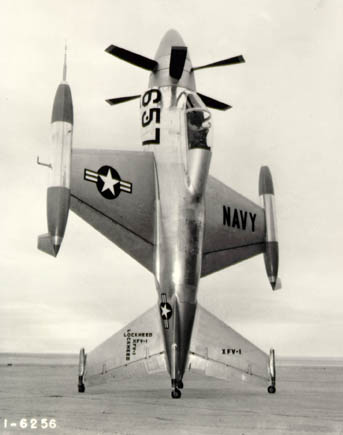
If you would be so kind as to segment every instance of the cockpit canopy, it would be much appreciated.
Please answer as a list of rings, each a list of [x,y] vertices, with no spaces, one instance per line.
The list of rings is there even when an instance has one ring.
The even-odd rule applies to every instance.
[[[186,112],[187,133],[188,141],[188,149],[200,148],[210,150],[212,143],[212,135],[208,133],[212,132],[211,125],[211,114],[201,100],[196,94],[191,93],[187,95]]]

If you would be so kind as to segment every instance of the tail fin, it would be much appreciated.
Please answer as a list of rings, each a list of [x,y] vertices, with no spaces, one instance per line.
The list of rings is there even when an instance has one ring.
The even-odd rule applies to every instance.
[[[48,233],[46,234],[45,234],[38,236],[38,243],[37,245],[38,249],[46,253],[55,257],[56,257],[57,253],[54,247],[51,235]]]
[[[269,356],[212,314],[198,304],[194,325],[188,365],[188,369],[199,373],[205,375],[227,380],[232,380],[237,379],[241,381],[265,385],[270,385],[272,375],[269,368]]]
[[[156,305],[123,328],[93,350],[87,356],[84,381],[86,385],[97,385],[111,380],[139,376],[167,371],[167,367],[164,352],[164,346],[160,322],[159,323],[160,315]]]
[[[201,374],[231,381],[237,379],[241,381],[265,385],[273,386],[275,392],[275,364],[268,355],[198,304],[193,330],[187,369]],[[96,385],[119,379],[142,376],[168,371],[168,363],[166,357],[158,307],[155,306],[149,310],[123,328],[93,350],[83,360],[86,367],[81,369],[82,381],[87,385]]]

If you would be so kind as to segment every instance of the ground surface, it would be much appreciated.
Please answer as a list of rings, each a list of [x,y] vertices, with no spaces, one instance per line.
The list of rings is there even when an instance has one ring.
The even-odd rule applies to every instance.
[[[113,385],[94,387],[83,394],[76,393],[76,365],[49,365],[45,363],[20,365],[17,360],[12,366],[0,365],[0,434],[28,433],[71,434],[227,434],[343,434],[343,367],[311,367],[291,366],[278,368],[277,394],[269,395],[264,388],[247,385],[234,386],[222,381],[195,375],[185,377],[185,387],[181,400],[171,400],[168,379],[164,376],[157,376],[139,380],[121,381]],[[41,430],[42,418],[56,419],[57,428]],[[30,428],[20,429],[19,422],[25,417],[29,426],[32,418],[37,420],[37,429]],[[7,418],[7,430],[3,427]],[[11,422],[18,425],[10,427]]]

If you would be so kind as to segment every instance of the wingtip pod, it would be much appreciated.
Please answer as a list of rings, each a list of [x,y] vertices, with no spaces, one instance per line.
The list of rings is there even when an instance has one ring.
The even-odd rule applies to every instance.
[[[265,212],[266,231],[265,240],[265,247],[264,258],[265,266],[269,281],[273,290],[277,290],[281,288],[281,282],[278,277],[279,256],[278,237],[277,235],[276,218],[274,196],[274,187],[271,172],[268,166],[262,166],[260,171],[259,182],[259,194],[262,198],[263,205]]]

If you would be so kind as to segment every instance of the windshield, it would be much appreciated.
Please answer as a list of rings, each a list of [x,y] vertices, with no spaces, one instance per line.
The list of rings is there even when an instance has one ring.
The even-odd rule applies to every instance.
[[[211,118],[210,114],[206,110],[198,108],[198,109],[188,109],[186,113],[187,121],[188,145],[190,149],[195,148],[199,148],[210,149],[210,144],[208,140],[208,135],[211,125],[210,118]]]

